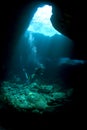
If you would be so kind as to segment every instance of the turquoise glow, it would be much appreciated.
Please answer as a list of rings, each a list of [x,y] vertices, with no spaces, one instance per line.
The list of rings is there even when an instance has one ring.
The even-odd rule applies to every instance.
[[[50,19],[52,15],[52,6],[46,5],[42,6],[44,7],[39,7],[33,17],[27,30],[28,31],[30,31],[36,33],[40,33],[47,36],[51,36],[50,37],[56,34],[60,35],[62,34],[53,28],[55,27],[53,27],[51,22]]]

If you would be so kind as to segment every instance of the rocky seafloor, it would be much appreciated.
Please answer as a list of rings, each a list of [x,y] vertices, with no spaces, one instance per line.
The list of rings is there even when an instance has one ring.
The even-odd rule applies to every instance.
[[[41,84],[37,79],[37,81],[30,83],[18,83],[14,82],[6,81],[3,82],[1,88],[1,93],[0,98],[1,102],[5,104],[5,103],[12,107],[18,111],[23,111],[25,112],[30,111],[34,113],[38,113],[42,114],[44,112],[52,112],[56,110],[62,106],[63,106],[68,103],[71,102],[73,93],[73,88],[63,89],[60,85],[56,84]]]

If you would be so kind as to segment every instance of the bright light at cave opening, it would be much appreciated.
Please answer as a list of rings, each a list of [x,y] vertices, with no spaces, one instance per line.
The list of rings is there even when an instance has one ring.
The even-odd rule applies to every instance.
[[[47,36],[51,36],[50,37],[56,34],[60,35],[62,34],[55,29],[54,28],[52,25],[51,21],[50,20],[50,19],[52,15],[52,6],[48,5],[44,5],[43,7],[39,7],[33,17],[27,30],[28,31],[30,31],[36,33],[40,33]]]

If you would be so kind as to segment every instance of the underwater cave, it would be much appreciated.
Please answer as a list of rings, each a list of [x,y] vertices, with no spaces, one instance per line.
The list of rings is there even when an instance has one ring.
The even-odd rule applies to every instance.
[[[7,49],[8,49],[4,57],[2,58],[4,62],[2,65],[0,73],[1,71],[4,78],[0,78],[0,111],[8,113],[7,116],[11,113],[16,113],[12,115],[18,114],[18,118],[22,121],[20,115],[21,113],[25,117],[29,115],[32,119],[32,114],[37,120],[37,117],[41,118],[43,123],[43,117],[40,117],[45,115],[44,119],[45,118],[50,115],[54,113],[53,118],[56,112],[61,118],[61,113],[65,114],[66,113],[72,113],[74,108],[78,109],[80,100],[80,87],[83,83],[82,77],[83,77],[87,62],[84,59],[73,56],[74,52],[75,40],[67,35],[69,33],[63,33],[62,29],[55,28],[52,18],[54,14],[59,14],[59,16],[56,15],[57,19],[57,25],[61,21],[62,15],[61,9],[57,6],[52,3],[48,4],[44,4],[40,2],[40,4],[37,4],[34,9],[35,2],[31,7],[29,4],[29,10],[24,8],[21,14],[19,10],[19,14],[16,19],[22,18],[21,22],[19,21],[17,27],[16,26],[17,22],[13,25],[14,27],[10,29],[12,29],[14,35],[11,37],[17,40],[12,40],[11,39],[11,48],[8,40]],[[28,19],[28,15],[20,16],[23,13],[28,12],[26,11],[30,12],[29,17],[29,22]],[[23,30],[25,20],[24,17],[25,16],[27,20],[27,24]],[[55,12],[56,6],[59,12]],[[6,54],[8,54],[5,61]],[[12,41],[13,41],[14,45],[12,45]],[[77,106],[72,106],[75,104]],[[20,26],[23,24],[23,27]],[[50,120],[50,117],[47,118]],[[18,35],[20,32],[20,36]],[[65,29],[66,31],[66,26]]]

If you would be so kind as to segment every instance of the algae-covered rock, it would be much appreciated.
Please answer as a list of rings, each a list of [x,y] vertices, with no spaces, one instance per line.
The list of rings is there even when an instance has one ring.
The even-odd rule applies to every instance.
[[[66,94],[63,92],[54,92],[56,93],[52,93],[52,96],[54,100],[64,98],[66,97]]]
[[[72,88],[67,90],[68,91],[64,91],[60,89],[58,89],[58,90],[54,88],[55,86],[56,85],[42,84],[41,84],[34,82],[30,84],[20,84],[8,82],[3,82],[1,89],[2,89],[2,100],[10,105],[11,105],[16,109],[21,111],[32,110],[30,111],[38,113],[43,113],[45,111],[49,111],[47,110],[52,111],[52,110],[54,111],[56,107],[58,107],[64,105],[65,102],[70,101],[67,99],[69,99],[73,92],[73,89]]]

